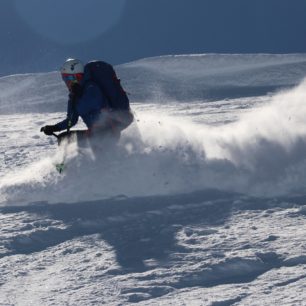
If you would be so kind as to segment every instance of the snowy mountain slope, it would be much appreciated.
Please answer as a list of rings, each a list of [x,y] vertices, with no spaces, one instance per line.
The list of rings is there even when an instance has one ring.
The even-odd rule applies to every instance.
[[[235,55],[206,54],[202,55],[187,55],[159,57],[145,59],[123,65],[120,66],[120,74],[124,80],[128,80],[126,85],[134,100],[156,101],[163,103],[165,99],[168,101],[182,101],[207,100],[215,100],[263,95],[281,88],[295,85],[303,79],[305,75],[306,63],[306,58],[304,54],[290,55],[273,55],[263,54]]]
[[[118,66],[117,71],[130,97],[133,102],[161,103],[165,106],[171,102],[185,102],[189,104],[196,101],[203,102],[234,98],[261,96],[279,89],[290,87],[298,84],[305,76],[304,72],[306,68],[306,54],[286,55],[269,55],[265,54],[235,55],[204,54],[200,55],[170,56],[150,58],[137,61]],[[66,90],[58,72],[42,74],[31,74],[7,76],[0,78],[0,106],[1,114],[43,112],[65,112],[66,103],[65,94]]]
[[[136,303],[143,305],[303,305],[305,299],[304,286],[306,274],[305,244],[306,162],[305,86],[303,71],[306,55],[214,55],[186,56],[146,59],[118,67],[119,76],[136,102],[132,104],[137,120],[123,135],[119,143],[96,143],[83,147],[70,146],[67,150],[67,166],[62,176],[55,171],[54,163],[62,158],[63,151],[57,149],[55,137],[47,137],[38,132],[42,125],[60,120],[65,114],[65,89],[57,73],[11,76],[0,79],[1,134],[0,139],[1,164],[0,171],[1,226],[0,231],[0,305],[124,305]],[[227,88],[221,100],[216,95],[206,95],[209,89],[216,92],[221,88]],[[53,88],[52,94],[43,88]],[[18,83],[23,85],[14,91]]]
[[[212,190],[199,193],[162,197],[147,197],[135,199],[117,199],[70,205],[35,205],[24,207],[9,207],[1,209],[3,229],[1,269],[1,293],[3,305],[54,304],[98,305],[103,304],[115,305],[139,302],[144,305],[183,305],[187,304],[204,305],[233,301],[254,305],[271,304],[278,300],[290,304],[302,304],[305,298],[303,291],[305,272],[305,207],[282,200],[254,199]]]
[[[0,108],[1,114],[18,114],[42,112],[53,112],[57,110],[62,111],[66,101],[65,97],[66,93],[64,86],[61,83],[61,77],[56,71],[48,74],[29,74],[8,76],[0,78]]]

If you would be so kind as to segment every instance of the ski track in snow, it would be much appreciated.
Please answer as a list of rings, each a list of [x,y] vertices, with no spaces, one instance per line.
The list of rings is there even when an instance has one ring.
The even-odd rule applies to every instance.
[[[79,148],[68,147],[67,167],[61,176],[55,171],[54,166],[63,152],[57,148],[55,139],[43,135],[38,131],[42,125],[60,120],[64,115],[64,89],[56,73],[42,74],[46,88],[53,88],[53,95],[35,89],[37,74],[11,76],[0,79],[0,107],[1,111],[0,144],[1,159],[0,170],[0,305],[125,305],[129,304],[152,305],[303,305],[305,300],[306,257],[305,253],[306,207],[306,140],[305,107],[306,93],[303,73],[306,55],[203,55],[199,56],[175,56],[147,59],[117,67],[128,90],[134,93],[136,121],[123,135],[119,144],[102,143]],[[21,94],[26,104],[18,112],[15,104],[19,102]],[[20,83],[18,91],[13,89]]]

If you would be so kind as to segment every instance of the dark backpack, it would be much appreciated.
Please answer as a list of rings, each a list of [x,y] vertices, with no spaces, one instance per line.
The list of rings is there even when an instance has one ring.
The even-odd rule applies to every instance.
[[[120,79],[118,79],[116,74],[112,65],[102,61],[93,61],[86,64],[84,68],[84,74],[87,81],[92,81],[98,85],[104,95],[108,99],[109,107],[114,110],[129,110],[129,100],[126,93],[122,87],[120,83]]]

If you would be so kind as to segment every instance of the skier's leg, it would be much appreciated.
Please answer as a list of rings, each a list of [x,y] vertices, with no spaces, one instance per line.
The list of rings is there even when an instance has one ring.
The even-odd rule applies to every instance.
[[[63,132],[58,135],[58,145],[62,145],[60,144],[64,141],[67,141],[67,143],[77,142],[81,142],[85,139],[88,139],[89,135],[89,134],[88,130],[72,130],[74,131],[69,131]]]
[[[115,111],[111,113],[112,124],[116,129],[121,131],[125,129],[133,122],[134,118],[134,116],[131,111]]]

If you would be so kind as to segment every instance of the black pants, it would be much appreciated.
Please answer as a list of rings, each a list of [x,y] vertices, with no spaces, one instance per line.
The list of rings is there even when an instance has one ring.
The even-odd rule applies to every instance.
[[[63,132],[58,135],[58,145],[62,145],[60,144],[64,141],[67,141],[68,143],[77,142],[81,142],[87,139],[88,139],[88,130],[73,130],[71,131],[67,131]]]
[[[93,126],[92,130],[75,130],[63,132],[58,135],[58,142],[59,146],[65,139],[69,143],[76,142],[82,146],[82,144],[86,144],[89,140],[97,140],[106,139],[119,140],[121,135],[121,131],[128,127],[132,123],[134,119],[133,114],[129,111],[118,111],[114,112],[109,112],[108,116],[102,121]]]

